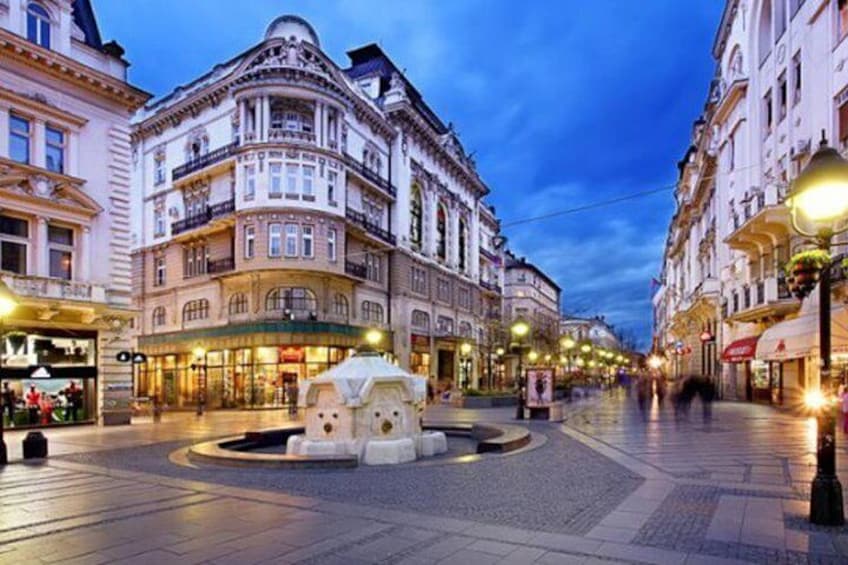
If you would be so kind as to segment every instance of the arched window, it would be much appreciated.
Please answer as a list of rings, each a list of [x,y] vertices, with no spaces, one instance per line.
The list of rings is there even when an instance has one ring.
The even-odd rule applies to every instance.
[[[347,319],[349,316],[349,304],[348,300],[346,296],[340,293],[336,293],[334,297],[333,307],[333,311],[336,316],[342,318]]]
[[[440,203],[438,207],[436,225],[437,229],[436,248],[437,257],[442,260],[446,260],[447,252],[447,212],[444,205]]]
[[[247,296],[243,293],[239,292],[231,295],[229,301],[228,310],[230,315],[242,314],[247,312]]]
[[[316,296],[313,291],[307,288],[299,287],[282,287],[271,290],[266,296],[266,300],[265,307],[266,311],[281,311],[292,319],[297,318],[307,318],[314,319],[317,315],[318,304]]]
[[[411,325],[417,332],[424,333],[430,333],[430,317],[427,312],[419,310],[413,310],[411,316]]]
[[[417,184],[413,184],[411,195],[410,212],[411,216],[410,225],[410,240],[413,245],[420,247],[422,243],[423,223],[423,211],[422,196],[420,188]]]
[[[50,20],[49,14],[45,8],[36,2],[30,2],[27,6],[27,39],[32,42],[46,48],[50,48],[51,37]]]
[[[472,338],[472,325],[468,322],[460,322],[458,328],[459,332],[459,336],[465,338]]]
[[[759,55],[760,63],[764,62],[771,52],[772,42],[772,9],[771,0],[764,0],[760,16],[759,27]]]
[[[384,319],[384,315],[383,306],[378,303],[366,300],[362,302],[361,312],[363,321],[378,323],[383,323]]]
[[[159,306],[153,309],[152,316],[152,326],[155,328],[160,327],[165,325],[166,319],[166,311],[163,306]]]
[[[741,48],[737,44],[731,52],[728,61],[728,71],[726,74],[729,81],[731,82],[743,76],[743,58]]]
[[[209,303],[207,299],[198,299],[189,301],[184,305],[182,315],[183,321],[186,322],[197,320],[206,319],[209,317]]]
[[[459,269],[461,272],[465,272],[467,268],[467,225],[464,219],[460,219],[459,224],[458,241],[459,263]]]

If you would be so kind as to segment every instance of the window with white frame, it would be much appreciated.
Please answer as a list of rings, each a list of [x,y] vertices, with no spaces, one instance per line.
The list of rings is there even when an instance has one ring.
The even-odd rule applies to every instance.
[[[298,193],[297,183],[298,169],[298,165],[294,164],[286,164],[286,183],[287,181],[286,193],[290,195],[297,195]]]
[[[244,176],[244,184],[243,189],[244,195],[244,199],[248,201],[255,199],[256,183],[256,166],[253,164],[248,164],[243,168]]]
[[[298,257],[298,225],[296,224],[287,223],[285,226],[285,257]]]
[[[465,219],[460,219],[459,223],[458,240],[459,270],[464,273],[467,269],[468,265],[467,257],[468,253],[467,246],[467,224]]]
[[[450,285],[449,281],[445,279],[439,278],[437,281],[437,298],[438,300],[446,303],[450,303],[451,299]]]
[[[362,319],[367,322],[379,323],[383,323],[384,319],[384,310],[381,304],[371,301],[366,300],[362,302],[361,311]]]
[[[792,63],[792,89],[793,93],[792,100],[793,105],[797,104],[801,101],[802,93],[802,67],[801,52],[799,51],[793,56]]]
[[[231,295],[228,304],[228,311],[230,315],[246,314],[248,305],[246,293],[238,292]]]
[[[155,185],[160,185],[166,183],[166,172],[165,167],[166,161],[165,157],[164,152],[157,152],[154,158],[154,181]]]
[[[439,204],[437,209],[436,228],[436,250],[437,258],[443,261],[447,259],[447,211],[443,204]]]
[[[762,105],[763,138],[767,137],[772,133],[774,117],[773,112],[773,98],[771,89],[769,89],[763,98]]]
[[[382,283],[383,279],[382,260],[382,256],[372,253],[366,253],[365,256],[366,276],[367,280],[378,283]]]
[[[159,255],[154,258],[154,286],[164,286],[166,283],[166,260],[164,255]]]
[[[253,258],[255,255],[255,226],[251,225],[244,227],[244,257],[247,259]]]
[[[207,273],[209,254],[208,247],[205,243],[188,246],[184,248],[184,278],[189,278],[203,275]]]
[[[206,319],[209,317],[209,301],[206,299],[190,300],[183,306],[183,321],[186,322],[197,320]]]
[[[196,218],[206,216],[208,209],[208,200],[209,196],[207,192],[194,192],[184,194],[184,205],[186,218]]]
[[[301,228],[302,250],[302,256],[306,258],[310,258],[314,257],[314,226],[310,225],[303,225]]]
[[[59,173],[64,173],[65,167],[65,154],[66,136],[64,131],[55,127],[50,125],[45,125],[45,165],[48,170]]]
[[[452,318],[445,316],[439,316],[437,319],[437,332],[441,335],[453,335],[454,331],[454,321]]]
[[[273,162],[268,165],[269,175],[269,198],[282,198],[282,163]]]
[[[161,237],[165,235],[166,227],[165,214],[165,210],[157,208],[154,212],[154,237]]]
[[[152,325],[154,328],[164,326],[166,322],[166,309],[162,306],[158,306],[153,309],[152,315]]]
[[[346,296],[340,293],[336,293],[334,297],[333,307],[333,311],[336,316],[342,318],[347,319],[349,316],[349,302]]]
[[[379,204],[363,195],[362,200],[362,208],[368,222],[377,227],[382,227],[383,219],[383,207]]]
[[[337,261],[337,230],[334,228],[328,228],[327,233],[327,243],[328,261]]]
[[[327,195],[328,203],[335,204],[336,200],[336,194],[335,194],[338,176],[337,172],[333,171],[328,171],[327,176]]]
[[[31,143],[32,129],[31,122],[26,118],[14,114],[10,114],[9,125],[9,154],[11,159],[20,163],[29,164],[31,157]]]
[[[73,230],[66,227],[48,224],[49,268],[51,277],[59,278],[65,280],[71,280],[72,276],[74,236]]]
[[[302,182],[302,194],[307,197],[311,197],[314,196],[313,184],[315,168],[316,167],[305,165],[302,168],[303,177]]]
[[[50,16],[46,9],[38,3],[34,2],[27,3],[26,17],[27,27],[27,39],[36,44],[49,49],[51,45],[51,37]]]
[[[0,215],[0,270],[23,275],[27,275],[27,255],[29,231],[29,225],[26,220],[6,215]]]
[[[413,310],[411,316],[411,325],[417,332],[426,334],[430,332],[430,317],[427,312],[419,310]]]
[[[282,226],[279,222],[268,223],[268,257],[281,257],[282,235]]]
[[[462,308],[470,310],[471,308],[471,294],[468,288],[463,286],[459,288],[457,294],[457,298],[458,306]]]
[[[414,266],[410,266],[410,287],[412,291],[418,294],[425,295],[427,294],[427,273],[426,269]]]
[[[782,121],[786,116],[788,108],[788,88],[786,71],[784,70],[779,76],[777,81],[778,95],[778,122]]]

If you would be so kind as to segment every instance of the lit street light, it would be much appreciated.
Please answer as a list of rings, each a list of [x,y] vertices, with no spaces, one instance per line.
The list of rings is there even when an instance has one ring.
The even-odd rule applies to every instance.
[[[206,377],[205,373],[206,365],[206,350],[202,347],[197,346],[192,351],[195,361],[190,367],[195,370],[197,378],[197,401],[196,412],[197,416],[203,416],[206,397]]]
[[[469,381],[471,365],[471,359],[472,345],[467,342],[463,342],[460,346],[460,360],[462,372],[461,379],[460,388],[465,389],[469,387]]]
[[[517,404],[516,419],[520,420],[524,420],[524,414],[525,396],[524,391],[525,381],[523,373],[523,348],[524,342],[530,331],[530,325],[519,319],[510,326],[510,332],[516,342],[518,350],[518,362],[517,389]]]
[[[789,208],[793,227],[800,235],[813,239],[819,249],[829,252],[833,236],[848,230],[848,225],[845,221],[848,214],[848,162],[834,149],[829,147],[823,132],[821,145],[799,176],[792,182],[786,203]],[[820,392],[813,404],[817,413],[817,471],[812,482],[810,504],[810,522],[821,525],[840,525],[844,523],[844,514],[842,488],[836,474],[835,417],[833,410],[829,409],[829,399],[833,397],[831,386],[831,295],[830,267],[828,263],[821,269],[819,285],[820,377]]]

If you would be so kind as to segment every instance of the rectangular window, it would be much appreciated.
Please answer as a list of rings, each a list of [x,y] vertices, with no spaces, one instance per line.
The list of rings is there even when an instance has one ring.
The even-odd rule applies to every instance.
[[[270,223],[268,226],[268,253],[269,257],[281,257],[281,246],[282,240],[281,223]]]
[[[848,0],[838,0],[837,4],[838,8],[838,37],[840,42],[848,33]]]
[[[154,275],[154,286],[164,286],[166,281],[166,262],[164,256],[159,256],[154,259],[155,270]]]
[[[204,244],[184,248],[184,278],[188,278],[203,275],[207,273],[208,261],[208,246]]]
[[[335,204],[336,200],[335,189],[336,191],[337,177],[337,173],[333,171],[328,171],[327,176],[327,199],[330,204]]]
[[[382,258],[378,255],[369,253],[365,255],[366,274],[366,278],[373,282],[382,283]]]
[[[59,278],[65,280],[71,280],[72,276],[72,261],[73,259],[72,252],[61,249],[51,248],[49,251],[50,273],[50,277]]]
[[[285,255],[288,257],[297,257],[298,253],[298,224],[285,224]]]
[[[729,135],[728,148],[728,170],[732,172],[735,170],[736,156],[736,144],[735,139],[736,129]]]
[[[158,209],[154,211],[154,237],[160,237],[165,235],[166,226],[164,210]]]
[[[426,295],[427,293],[427,274],[426,270],[418,267],[412,266],[410,269],[410,286],[412,291],[419,294]]]
[[[303,179],[302,192],[304,196],[313,196],[313,183],[315,167],[311,166],[306,166],[305,164],[302,168],[303,174]]]
[[[335,228],[329,228],[327,232],[328,258],[329,261],[337,261],[337,232]]]
[[[244,199],[249,201],[255,199],[256,181],[256,166],[251,164],[244,167]]]
[[[245,238],[244,243],[244,257],[247,259],[253,258],[255,255],[255,226],[245,226],[244,234]],[[279,243],[278,246],[279,249]]]
[[[48,125],[45,129],[45,146],[46,168],[51,171],[60,173],[64,173],[65,133],[61,130]]]
[[[28,221],[8,216],[0,216],[0,269],[22,275],[27,274]]]
[[[157,186],[165,183],[166,178],[165,167],[165,161],[164,157],[157,157],[154,161],[154,181]]]
[[[437,299],[443,302],[450,303],[451,299],[450,292],[450,284],[447,280],[443,279],[438,279],[437,284]]]
[[[799,51],[793,56],[792,65],[792,71],[793,83],[792,87],[793,93],[793,105],[797,104],[801,101],[802,93],[802,69],[801,52]]]
[[[287,184],[286,193],[292,195],[297,195],[298,193],[297,184],[298,166],[293,164],[286,164],[286,170]]]
[[[461,308],[470,309],[471,307],[471,297],[469,289],[464,287],[458,289],[458,294],[457,296],[458,304]]]
[[[786,117],[788,105],[788,88],[786,71],[783,71],[778,78],[778,106],[779,114],[778,121],[782,121]]]
[[[314,257],[313,236],[314,231],[314,227],[310,225],[305,225],[301,227],[302,235],[302,245],[303,257],[310,258]]]
[[[764,137],[768,137],[771,134],[773,125],[773,110],[772,91],[768,90],[763,99],[763,108],[762,112],[763,126],[763,131]]]
[[[282,198],[282,163],[269,163],[269,198]]]
[[[9,153],[12,160],[27,164],[30,163],[31,132],[31,123],[26,119],[10,113],[10,124]]]

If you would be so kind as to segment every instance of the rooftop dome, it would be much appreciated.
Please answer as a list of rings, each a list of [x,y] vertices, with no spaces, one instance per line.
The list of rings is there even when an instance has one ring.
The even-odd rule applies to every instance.
[[[284,15],[273,20],[266,30],[265,37],[266,40],[276,38],[290,39],[293,37],[298,40],[310,43],[319,48],[320,44],[317,34],[311,25],[301,17],[293,15]]]

